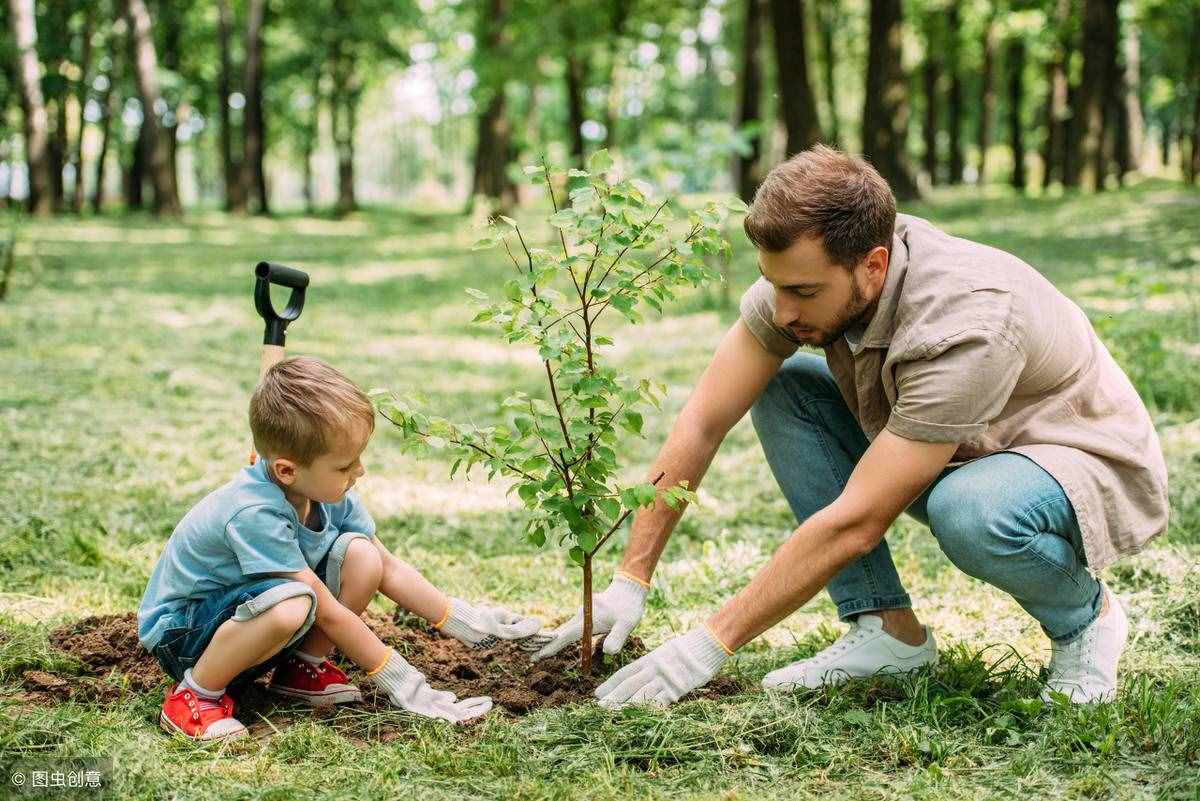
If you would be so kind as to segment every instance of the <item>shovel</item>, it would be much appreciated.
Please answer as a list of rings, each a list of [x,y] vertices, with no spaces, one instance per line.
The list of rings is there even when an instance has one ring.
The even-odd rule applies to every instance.
[[[302,271],[279,264],[264,261],[258,263],[254,270],[256,278],[254,293],[255,307],[265,324],[259,376],[260,381],[267,371],[284,358],[287,325],[299,317],[303,308],[310,277]],[[286,306],[282,312],[276,312],[272,303],[270,289],[272,284],[290,288],[291,292]],[[257,457],[252,445],[248,462],[253,466]]]

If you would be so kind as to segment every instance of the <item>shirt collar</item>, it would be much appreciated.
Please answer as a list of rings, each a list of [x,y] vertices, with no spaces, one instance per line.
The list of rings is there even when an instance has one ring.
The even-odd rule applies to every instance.
[[[905,241],[899,231],[893,235],[887,274],[877,303],[876,310],[857,343],[848,343],[853,354],[857,355],[865,348],[887,347],[892,340],[895,330],[895,318],[908,263],[908,249]]]

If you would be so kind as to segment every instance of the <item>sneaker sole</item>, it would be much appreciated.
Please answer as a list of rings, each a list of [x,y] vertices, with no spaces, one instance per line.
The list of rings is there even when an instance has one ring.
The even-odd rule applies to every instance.
[[[169,734],[176,734],[194,741],[211,741],[225,739],[236,739],[245,736],[248,732],[245,727],[225,734],[208,737],[196,737],[188,734],[171,721],[165,714],[160,712],[159,726]]]
[[[280,688],[268,685],[268,691],[277,695],[298,700],[302,700],[313,706],[323,706],[362,701],[361,691],[354,689],[338,691],[327,693],[312,693],[301,690]]]
[[[830,686],[836,687],[852,680],[905,677],[924,668],[936,668],[940,662],[940,654],[936,654],[933,658],[927,662],[912,666],[883,666],[873,674],[853,675],[841,669],[830,670],[821,676],[817,683],[810,685],[800,681],[783,683],[770,686],[763,685],[763,690],[782,692],[794,692],[802,690],[815,690]]]

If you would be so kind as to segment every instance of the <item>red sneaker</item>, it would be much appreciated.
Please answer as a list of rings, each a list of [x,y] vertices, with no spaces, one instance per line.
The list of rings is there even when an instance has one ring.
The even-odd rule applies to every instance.
[[[247,734],[247,728],[233,716],[234,702],[227,693],[216,701],[200,697],[179,683],[169,691],[160,714],[160,726],[169,733],[178,733],[193,739],[237,738]]]
[[[347,675],[327,659],[317,666],[307,662],[292,653],[275,669],[268,689],[276,694],[303,700],[314,706],[319,706],[359,701],[363,698],[358,688],[348,683]]]

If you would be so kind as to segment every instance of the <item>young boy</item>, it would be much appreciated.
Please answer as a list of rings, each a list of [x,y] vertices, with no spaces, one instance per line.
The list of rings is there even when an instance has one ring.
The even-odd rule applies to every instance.
[[[365,471],[360,458],[374,429],[374,410],[368,398],[339,372],[313,358],[289,358],[269,369],[250,401],[250,425],[259,460],[194,506],[175,528],[152,574],[139,609],[139,639],[177,682],[168,692],[159,720],[164,729],[198,739],[242,736],[247,730],[234,716],[234,703],[227,692],[273,669],[270,690],[317,705],[360,700],[360,691],[326,658],[334,646],[362,669],[396,706],[417,714],[459,723],[485,714],[493,704],[487,696],[458,700],[453,693],[433,690],[420,672],[375,636],[359,616],[378,590],[405,609],[430,620],[441,632],[474,646],[532,636],[540,627],[539,620],[445,596],[410,566],[393,555],[374,537],[375,524],[352,487]]]

